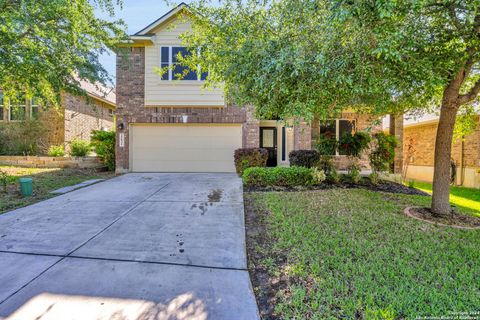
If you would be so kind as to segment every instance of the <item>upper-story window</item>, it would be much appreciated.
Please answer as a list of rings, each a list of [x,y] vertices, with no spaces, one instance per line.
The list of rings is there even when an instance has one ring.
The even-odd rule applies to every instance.
[[[200,66],[197,66],[197,70],[191,70],[187,67],[180,64],[178,60],[178,56],[186,57],[191,54],[186,47],[174,46],[161,46],[161,68],[167,70],[162,76],[162,80],[205,80],[208,74],[207,72],[201,72]]]
[[[10,99],[9,102],[9,120],[12,121],[18,121],[25,120],[26,118],[26,99],[24,95],[21,95],[19,98],[15,99]]]
[[[319,135],[320,140],[325,139],[334,139],[339,142],[341,136],[347,133],[353,133],[355,130],[355,120],[337,119],[335,120],[320,121],[320,137]],[[331,150],[331,155],[344,155],[342,148],[338,148],[341,150]]]

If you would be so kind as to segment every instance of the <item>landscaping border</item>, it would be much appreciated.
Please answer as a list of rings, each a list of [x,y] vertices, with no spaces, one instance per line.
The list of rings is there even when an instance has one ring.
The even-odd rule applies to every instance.
[[[437,226],[447,227],[464,230],[480,230],[480,226],[476,227],[472,227],[453,225],[449,225],[424,219],[418,217],[414,215],[409,211],[416,208],[421,208],[419,207],[408,207],[404,209],[404,214],[411,218]]]
[[[38,156],[0,156],[0,165],[15,166],[25,167],[30,168],[68,168],[87,169],[100,168],[105,166],[98,157],[60,157]]]

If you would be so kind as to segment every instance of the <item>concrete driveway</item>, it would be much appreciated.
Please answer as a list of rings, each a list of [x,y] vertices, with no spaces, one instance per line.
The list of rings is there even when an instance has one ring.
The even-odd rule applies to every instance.
[[[258,312],[246,265],[243,201],[241,181],[235,174],[146,173],[125,175],[36,204],[0,215],[0,319],[136,319],[140,320],[173,319],[258,319]]]

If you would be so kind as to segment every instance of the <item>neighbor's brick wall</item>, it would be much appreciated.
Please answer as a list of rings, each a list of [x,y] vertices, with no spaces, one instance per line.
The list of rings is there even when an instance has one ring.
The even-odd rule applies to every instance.
[[[182,115],[188,116],[187,123],[237,123],[242,124],[246,130],[243,139],[243,146],[258,146],[258,142],[259,136],[254,127],[257,122],[253,119],[251,108],[248,113],[242,108],[231,106],[223,107],[179,107],[151,106],[145,107],[144,103],[145,87],[145,50],[141,47],[136,47],[132,48],[121,48],[117,54],[116,91],[117,89],[117,124],[124,123],[124,131],[117,130],[117,142],[119,133],[124,133],[124,140],[125,144],[122,149],[118,144],[116,150],[116,160],[117,172],[129,171],[129,123],[182,123]]]
[[[65,110],[65,143],[67,144],[76,138],[83,140],[90,141],[91,133],[94,130],[109,130],[113,128],[113,115],[109,113],[109,109],[108,105],[95,99],[88,99],[84,97],[75,96],[68,94],[62,94],[62,104]]]
[[[429,124],[404,128],[404,143],[403,147],[406,151],[410,140],[413,139],[414,143],[415,152],[413,157],[410,159],[409,164],[423,166],[434,166],[434,160],[435,142],[437,127],[438,123]],[[466,135],[464,149],[464,162],[467,167],[480,167],[480,119],[479,117],[477,128],[474,133],[467,136]],[[452,157],[457,165],[458,167],[461,163],[461,141],[454,141],[452,148]]]

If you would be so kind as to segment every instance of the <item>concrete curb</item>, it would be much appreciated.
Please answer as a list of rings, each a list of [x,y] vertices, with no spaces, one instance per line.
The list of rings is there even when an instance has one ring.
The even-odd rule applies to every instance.
[[[49,193],[53,194],[64,194],[81,188],[95,184],[106,180],[104,179],[90,179],[92,180],[87,180],[75,185],[69,186],[54,190]]]

